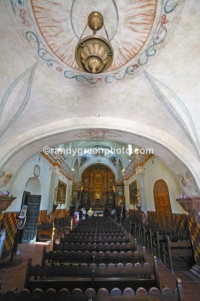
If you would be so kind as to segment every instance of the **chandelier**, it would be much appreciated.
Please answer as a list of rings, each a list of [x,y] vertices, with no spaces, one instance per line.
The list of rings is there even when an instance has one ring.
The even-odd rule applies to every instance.
[[[103,72],[107,70],[111,66],[114,56],[114,52],[109,40],[107,32],[105,28],[104,23],[103,17],[100,13],[95,11],[90,14],[88,18],[88,22],[80,38],[75,50],[75,57],[78,64],[84,71],[94,74]],[[105,32],[108,39],[106,39],[103,37],[96,35],[96,32],[102,28],[104,25]],[[88,36],[84,38],[82,38],[87,26],[93,30],[93,35]]]

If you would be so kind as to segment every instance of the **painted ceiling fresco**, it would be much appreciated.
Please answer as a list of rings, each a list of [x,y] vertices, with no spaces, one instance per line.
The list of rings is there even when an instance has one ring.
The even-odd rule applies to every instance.
[[[127,75],[133,75],[138,70],[146,65],[166,43],[173,31],[185,0],[139,0],[135,1],[127,0],[110,0],[105,2],[96,0],[89,0],[85,1],[77,0],[70,1],[56,0],[11,0],[12,11],[11,16],[17,26],[22,38],[26,40],[38,55],[38,60],[42,59],[49,67],[53,67],[59,72],[67,78],[74,78],[80,82],[84,78],[93,84],[99,80],[105,80],[105,82],[110,82],[114,79],[118,80],[123,78]],[[80,39],[92,34],[92,30],[87,25],[87,18],[92,11],[99,11],[103,16],[105,25],[97,34],[105,38],[108,37],[114,50],[114,59],[112,64],[105,74],[91,75],[84,74],[76,62],[74,51],[79,40]]]

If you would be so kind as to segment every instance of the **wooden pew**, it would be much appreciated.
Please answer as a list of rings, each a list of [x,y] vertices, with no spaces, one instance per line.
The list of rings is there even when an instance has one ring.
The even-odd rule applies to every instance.
[[[172,239],[170,236],[166,236],[166,241],[162,241],[161,244],[161,258],[164,264],[169,267],[169,268],[173,273],[173,262],[172,258],[175,257],[179,257],[177,258],[184,257],[193,257],[193,252],[191,242],[190,240],[177,240],[173,237]]]
[[[171,237],[175,237],[174,236],[171,230],[158,230],[153,232],[151,232],[151,237],[152,243],[151,241],[152,247],[152,254],[158,258],[159,260],[163,260],[161,258],[161,242],[166,242],[167,239],[167,235],[170,235]]]
[[[118,252],[116,251],[112,252],[108,251],[104,252],[100,251],[98,252],[94,251],[90,252],[86,251],[85,252],[79,251],[78,252],[72,251],[52,251],[46,252],[46,247],[44,247],[43,250],[42,259],[41,263],[43,266],[46,262],[51,263],[55,263],[55,262],[59,263],[63,262],[68,263],[91,263],[95,262],[98,263],[102,262],[109,263],[111,262],[116,263],[120,262],[125,263],[131,262],[132,263],[140,262],[142,263],[146,262],[146,256],[145,249],[143,246],[143,252],[135,251],[134,252],[130,251],[125,252],[123,251]]]
[[[95,243],[93,242],[100,243],[115,243],[120,242],[120,243],[124,242],[126,243],[130,242],[130,236],[115,237],[115,236],[113,237],[109,236],[111,237],[104,236],[106,237],[98,236],[87,236],[89,237],[81,236],[75,236],[75,235],[73,236],[61,237],[60,242],[63,243]]]
[[[31,292],[29,290],[25,289],[19,292],[15,290],[10,290],[6,292],[0,291],[0,301],[22,301],[37,300],[44,301],[48,300],[55,301],[72,301],[77,300],[82,301],[86,301],[90,300],[95,301],[131,301],[140,301],[145,299],[147,301],[183,301],[182,286],[181,280],[177,278],[176,283],[176,288],[173,290],[165,286],[161,291],[152,286],[148,291],[141,287],[136,290],[131,289],[130,287],[126,287],[124,290],[114,287],[110,289],[110,291],[105,288],[101,288],[98,290],[92,289],[94,288],[89,288],[82,290],[80,288],[76,288],[71,292],[66,288],[62,288],[57,293],[55,289],[51,288],[45,291],[39,288],[37,288]]]
[[[135,265],[129,264],[125,265],[121,264],[117,265],[112,264],[108,265],[102,264],[97,267],[93,265],[89,266],[85,265],[81,270],[77,264],[73,268],[68,265],[44,265],[46,266],[38,265],[32,266],[30,258],[28,261],[24,287],[32,291],[37,288],[45,290],[49,288],[53,288],[57,291],[64,287],[68,288],[71,291],[77,287],[84,289],[88,287],[92,287],[96,290],[102,287],[104,287],[109,290],[113,287],[117,287],[123,291],[127,286],[136,289],[142,286],[146,289],[150,289],[152,286],[160,289],[159,277],[158,275],[157,260],[155,257],[153,265],[147,262],[143,264],[137,263]]]
[[[137,242],[135,238],[134,242],[122,243],[104,243],[106,244],[100,243],[63,243],[58,243],[60,244],[55,243],[55,239],[53,242],[53,251],[58,251],[56,250],[65,251],[77,251],[79,250],[84,252],[85,251],[90,251],[88,252],[95,251],[137,251],[138,249]]]
[[[37,233],[36,238],[37,241],[44,241],[53,240],[54,236],[55,232],[54,234],[55,229],[54,228],[54,224],[52,223],[53,224],[48,223],[44,223],[40,225],[39,225],[37,229]]]

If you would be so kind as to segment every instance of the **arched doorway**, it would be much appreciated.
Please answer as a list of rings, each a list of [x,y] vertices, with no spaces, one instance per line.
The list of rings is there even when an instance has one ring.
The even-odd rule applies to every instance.
[[[107,167],[100,164],[96,164],[89,167],[83,172],[82,179],[81,203],[81,206],[87,208],[91,207],[97,210],[102,210],[106,207],[109,208],[113,208],[115,205],[115,177],[112,171]]]
[[[172,227],[172,216],[170,200],[169,195],[168,187],[165,181],[161,179],[157,181],[156,181],[154,185],[154,198],[156,213],[158,225],[159,228],[164,229],[171,229]]]
[[[25,189],[24,190],[31,193],[31,194],[36,195],[40,195],[41,193],[41,184],[38,178],[36,177],[32,177],[30,178],[29,178],[25,186]]]

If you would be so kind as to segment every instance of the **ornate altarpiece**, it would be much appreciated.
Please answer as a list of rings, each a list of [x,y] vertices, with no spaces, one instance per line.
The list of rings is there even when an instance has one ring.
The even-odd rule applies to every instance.
[[[115,177],[112,171],[108,168],[104,166],[96,164],[90,167],[85,170],[82,176],[82,182],[81,201],[81,205],[87,208],[90,207],[94,208],[102,209],[107,206],[109,208],[113,208],[115,205]]]

